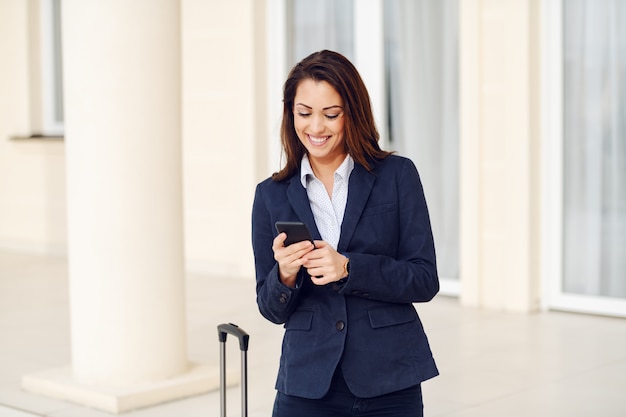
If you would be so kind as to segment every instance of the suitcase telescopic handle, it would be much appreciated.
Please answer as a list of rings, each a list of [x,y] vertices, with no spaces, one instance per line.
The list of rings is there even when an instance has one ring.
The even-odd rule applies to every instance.
[[[221,347],[220,352],[220,417],[226,417],[226,342],[228,333],[238,338],[241,352],[241,405],[242,415],[248,417],[248,408],[247,399],[248,395],[247,372],[247,355],[249,340],[249,335],[235,324],[228,323],[218,325],[218,336]]]
[[[227,334],[230,334],[238,338],[241,351],[247,351],[249,342],[249,335],[243,330],[236,325],[231,323],[218,325],[218,336],[220,342],[225,343],[227,338]]]

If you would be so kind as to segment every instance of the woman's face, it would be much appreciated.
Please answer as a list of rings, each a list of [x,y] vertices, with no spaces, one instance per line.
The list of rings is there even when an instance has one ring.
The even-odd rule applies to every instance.
[[[326,81],[317,81],[310,79],[302,80],[296,90],[293,109],[295,130],[301,142],[307,150],[312,166],[319,164],[330,165],[336,168],[342,163],[346,155],[344,148],[344,115],[342,99],[336,90]]]

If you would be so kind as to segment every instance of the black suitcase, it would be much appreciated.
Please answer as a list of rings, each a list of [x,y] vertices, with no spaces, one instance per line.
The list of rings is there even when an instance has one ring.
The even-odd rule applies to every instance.
[[[248,417],[248,409],[247,398],[248,394],[247,385],[247,353],[249,341],[249,335],[235,324],[229,323],[227,324],[221,324],[217,326],[218,330],[218,338],[221,346],[220,353],[220,403],[221,417],[226,417],[226,346],[227,334],[230,334],[238,338],[241,352],[241,404],[242,416]]]

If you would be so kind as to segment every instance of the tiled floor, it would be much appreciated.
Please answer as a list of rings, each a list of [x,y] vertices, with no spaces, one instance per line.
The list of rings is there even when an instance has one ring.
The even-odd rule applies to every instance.
[[[425,416],[430,417],[551,417],[626,416],[626,320],[553,312],[529,315],[514,314],[460,307],[456,299],[437,297],[433,302],[417,306],[427,331],[441,372],[440,376],[424,384]],[[67,365],[70,360],[66,262],[64,258],[0,252],[0,417],[103,417],[109,414],[27,393],[20,389],[20,375]],[[232,281],[190,274],[187,279],[188,340],[190,360],[218,366],[219,353],[215,326],[222,322],[235,322],[251,334],[249,357],[249,416],[254,417],[270,416],[274,393],[273,387],[283,329],[263,320],[255,308],[253,279]],[[123,414],[131,417],[186,417],[219,416],[219,392],[211,393]],[[229,416],[239,416],[239,390],[237,386],[229,390]],[[229,352],[229,363],[236,369],[239,359],[236,343]]]

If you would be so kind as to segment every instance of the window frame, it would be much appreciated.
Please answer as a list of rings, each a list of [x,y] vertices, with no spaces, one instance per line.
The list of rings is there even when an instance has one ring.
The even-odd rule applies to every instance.
[[[542,185],[542,240],[544,244],[542,255],[544,260],[542,269],[543,299],[542,308],[547,309],[621,317],[626,317],[626,299],[600,296],[573,294],[564,292],[564,225],[564,165],[563,92],[564,72],[563,57],[564,53],[563,24],[563,0],[543,0],[542,5],[542,34],[542,77],[544,81],[542,89]]]
[[[64,136],[64,120],[59,120],[57,114],[63,114],[63,94],[61,62],[62,62],[60,18],[60,0],[39,0],[40,14],[39,18],[40,30],[40,67],[41,81],[40,101],[41,111],[41,132],[35,132],[45,136]]]

